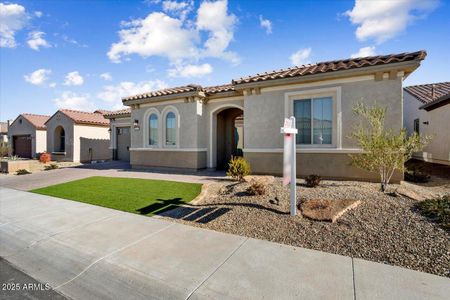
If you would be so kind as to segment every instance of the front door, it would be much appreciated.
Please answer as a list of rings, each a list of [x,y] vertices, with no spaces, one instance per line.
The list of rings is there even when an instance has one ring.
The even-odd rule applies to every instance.
[[[130,159],[130,154],[129,150],[131,141],[130,128],[131,127],[118,127],[120,128],[116,128],[117,144],[117,159],[120,160],[125,161],[129,161]]]
[[[217,132],[216,139],[217,143],[216,148],[217,157],[216,168],[224,170],[228,169],[228,164],[232,156],[242,156],[244,144],[243,129],[244,119],[242,110],[237,108],[229,108],[217,114]]]

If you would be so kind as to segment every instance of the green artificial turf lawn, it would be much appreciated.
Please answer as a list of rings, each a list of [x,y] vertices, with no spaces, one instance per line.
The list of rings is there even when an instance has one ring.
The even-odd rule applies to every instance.
[[[33,190],[30,192],[62,198],[120,210],[133,213],[151,216],[171,209],[176,207],[177,205],[187,203],[194,199],[201,191],[201,184],[188,183],[171,181],[141,179],[127,178],[102,177],[91,177],[83,179]]]

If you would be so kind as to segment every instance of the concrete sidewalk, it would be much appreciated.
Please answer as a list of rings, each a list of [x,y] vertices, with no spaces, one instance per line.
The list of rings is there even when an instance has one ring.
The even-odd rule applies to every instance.
[[[74,299],[275,299],[446,299],[450,293],[450,279],[405,269],[332,254],[191,227],[159,219],[140,216],[76,202],[4,188],[0,188],[0,255],[14,266],[43,283],[48,283],[60,293]]]

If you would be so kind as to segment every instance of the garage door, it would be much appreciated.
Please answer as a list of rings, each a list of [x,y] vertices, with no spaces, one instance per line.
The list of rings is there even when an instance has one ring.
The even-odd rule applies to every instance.
[[[31,136],[29,135],[25,135],[23,136],[14,136],[13,139],[13,143],[14,155],[16,155],[23,158],[30,158],[32,157]]]
[[[130,132],[130,127],[118,127],[120,128],[116,128],[117,136],[117,158],[118,160],[129,161],[130,159],[130,155],[129,151],[131,139]]]

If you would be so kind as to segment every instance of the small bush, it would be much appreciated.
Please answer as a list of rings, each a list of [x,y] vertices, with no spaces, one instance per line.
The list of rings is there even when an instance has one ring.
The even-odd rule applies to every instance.
[[[24,175],[31,174],[31,172],[25,169],[19,169],[16,171],[16,175]]]
[[[260,182],[255,181],[251,183],[251,185],[247,188],[246,192],[250,195],[264,195],[266,192],[266,188],[264,184]]]
[[[244,177],[250,174],[251,170],[250,165],[247,160],[246,161],[243,157],[239,157],[233,156],[228,164],[229,166],[228,170],[226,174],[231,177],[235,180],[239,181],[243,181]]]
[[[319,185],[321,181],[321,177],[318,175],[313,174],[311,175],[306,176],[305,180],[306,182],[306,186],[309,187],[315,187]]]
[[[432,220],[432,221],[437,223],[442,226],[445,230],[450,231],[450,195],[447,195],[441,198],[422,201],[416,204],[417,207],[421,213]]]
[[[413,167],[413,168],[405,170],[404,175],[405,180],[410,182],[421,183],[425,183],[429,181],[430,179],[430,175],[423,171],[423,168],[417,167]]]
[[[46,165],[44,168],[44,170],[48,171],[51,170],[58,169],[59,167],[57,164],[53,163],[49,165]]]

